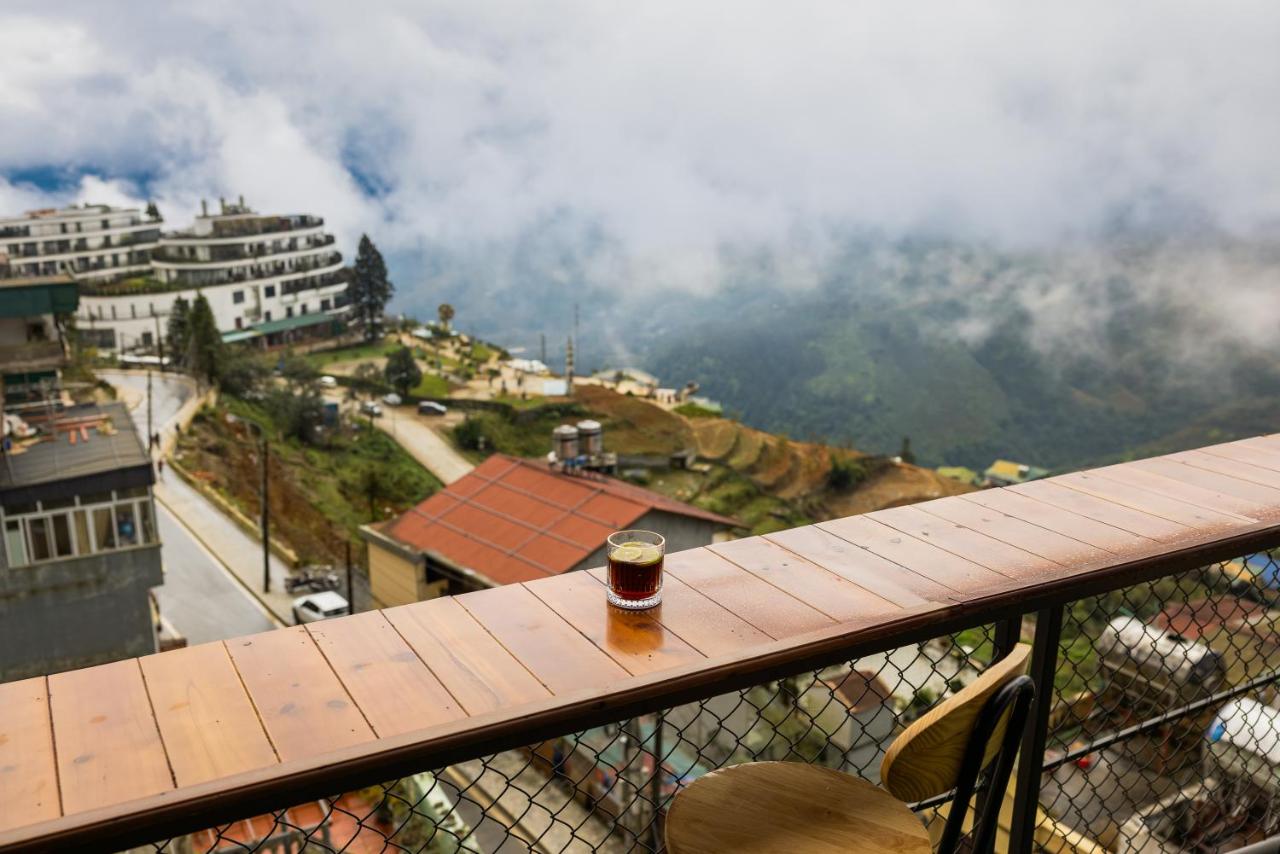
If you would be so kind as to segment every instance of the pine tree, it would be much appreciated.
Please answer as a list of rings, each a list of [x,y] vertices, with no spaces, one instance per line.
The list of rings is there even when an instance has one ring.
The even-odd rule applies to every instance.
[[[224,360],[223,343],[211,307],[203,294],[198,294],[189,312],[188,354],[188,366],[195,375],[211,384],[218,381]]]
[[[410,391],[420,383],[422,378],[422,372],[408,347],[402,347],[389,355],[385,368],[385,377],[388,383],[393,386],[402,397],[406,397]]]
[[[190,304],[184,297],[178,296],[172,306],[167,326],[167,334],[169,349],[176,364],[185,365],[187,360],[190,328]]]
[[[447,303],[443,303],[438,308],[438,315],[442,329],[449,330],[451,322],[455,315],[455,310],[451,304]]]
[[[348,290],[355,316],[363,326],[366,340],[373,340],[379,336],[384,308],[394,292],[394,286],[389,280],[386,266],[382,256],[367,235],[362,235],[358,249],[352,277]]]
[[[160,211],[154,201],[148,201],[145,212],[149,219],[156,221],[161,219]]]

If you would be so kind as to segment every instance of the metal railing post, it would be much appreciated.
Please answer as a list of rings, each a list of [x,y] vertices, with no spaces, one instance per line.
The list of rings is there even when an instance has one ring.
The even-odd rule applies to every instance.
[[[1031,851],[1039,801],[1040,788],[1043,775],[1042,765],[1047,736],[1048,720],[1054,697],[1054,681],[1058,657],[1063,617],[1063,605],[1059,604],[1047,608],[1037,613],[1030,674],[1035,682],[1035,694],[1028,726],[1023,736],[1017,768],[1015,796],[1008,850],[1019,854]]]
[[[1023,621],[1023,616],[1019,615],[1000,622],[995,625],[995,631],[993,643],[994,648],[992,663],[1000,660],[1010,653],[1020,640]]]

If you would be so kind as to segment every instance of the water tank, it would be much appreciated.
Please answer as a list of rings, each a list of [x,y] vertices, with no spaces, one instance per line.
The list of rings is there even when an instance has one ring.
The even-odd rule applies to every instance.
[[[1280,711],[1248,698],[1240,698],[1223,705],[1206,733],[1205,774],[1251,783],[1266,793],[1280,793]]]
[[[1150,689],[1155,688],[1165,692],[1164,702],[1189,701],[1218,690],[1225,678],[1225,669],[1220,655],[1204,644],[1145,623],[1137,617],[1123,616],[1111,620],[1099,639],[1097,646],[1101,654],[1101,668],[1115,687],[1127,693],[1134,692],[1147,702],[1159,702],[1160,698],[1151,695]]]
[[[579,446],[581,453],[589,457],[599,457],[603,452],[603,444],[602,427],[600,423],[594,420],[582,420],[576,426],[579,442]]]
[[[563,424],[553,429],[553,451],[557,459],[561,461],[574,460],[579,454],[578,429],[572,425]]]

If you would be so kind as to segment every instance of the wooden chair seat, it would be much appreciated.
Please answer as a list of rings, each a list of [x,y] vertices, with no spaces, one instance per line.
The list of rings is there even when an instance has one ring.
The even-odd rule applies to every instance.
[[[848,854],[852,852],[907,854],[929,854],[932,850],[929,834],[914,812],[888,792],[864,780],[831,769],[795,762],[756,762],[712,771],[694,782],[672,801],[666,824],[666,845],[670,854],[725,854],[731,852],[770,854]]]

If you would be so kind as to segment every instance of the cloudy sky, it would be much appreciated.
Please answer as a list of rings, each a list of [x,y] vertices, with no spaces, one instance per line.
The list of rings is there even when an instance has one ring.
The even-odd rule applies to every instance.
[[[693,287],[706,285],[725,246],[820,247],[824,234],[852,227],[940,232],[1020,245],[1090,236],[1120,216],[1161,223],[1171,215],[1248,236],[1280,224],[1280,8],[1273,0],[1225,4],[1149,2],[898,4],[833,0],[610,3],[555,0],[533,3],[421,0],[410,2],[7,2],[0,9],[0,212],[14,212],[51,201],[157,199],[170,222],[184,224],[204,197],[244,195],[259,210],[324,214],[345,242],[365,230],[393,254],[428,245],[467,248],[507,245],[550,221],[568,218],[607,238],[635,275]]]

